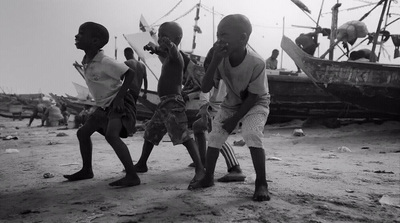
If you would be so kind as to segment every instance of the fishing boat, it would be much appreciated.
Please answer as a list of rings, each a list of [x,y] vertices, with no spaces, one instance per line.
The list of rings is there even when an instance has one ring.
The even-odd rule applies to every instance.
[[[283,35],[281,43],[281,47],[290,57],[304,72],[316,86],[346,103],[375,112],[383,113],[396,119],[400,119],[400,65],[396,64],[385,64],[372,61],[363,62],[357,61],[336,61],[319,58],[314,57],[306,53],[287,37]],[[372,49],[375,49],[377,38],[376,34],[374,41]],[[380,1],[381,3],[385,2],[385,5],[389,1]],[[377,31],[381,30],[379,23]],[[383,7],[382,16],[385,8]]]
[[[377,112],[386,113],[394,117],[400,118],[400,65],[373,63],[368,62],[346,61],[334,61],[322,59],[310,56],[301,49],[292,41],[288,37],[284,36],[281,43],[281,47],[304,72],[316,86],[332,95],[349,104]]]
[[[281,70],[267,70],[267,76],[271,97],[269,121],[284,119],[294,119],[299,118],[304,119],[312,117],[319,118],[391,118],[392,115],[378,111],[371,111],[349,104],[345,103],[340,99],[317,87],[310,78],[303,76],[299,76],[295,73]],[[141,34],[132,34],[124,35],[125,38],[141,59],[146,64],[148,53],[143,51],[143,46],[150,41],[156,42],[155,30],[149,25],[142,16],[139,24],[143,29]],[[196,120],[196,115],[202,102],[195,98],[187,103],[186,109],[189,122]],[[187,52],[189,57],[193,60],[196,65],[201,67],[204,60],[204,56],[195,55],[193,52],[196,45],[195,40],[198,29],[194,29],[192,47],[191,51]],[[139,101],[153,111],[155,110],[157,103],[149,99],[144,99],[139,97]],[[201,7],[200,3],[196,5],[195,28],[199,17],[199,8]],[[255,50],[250,46],[248,47],[252,50]],[[154,95],[155,99],[158,96]]]

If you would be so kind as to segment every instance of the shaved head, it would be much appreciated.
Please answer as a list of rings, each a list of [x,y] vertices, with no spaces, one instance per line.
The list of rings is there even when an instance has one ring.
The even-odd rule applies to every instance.
[[[159,37],[165,36],[167,37],[177,45],[179,45],[183,35],[183,32],[181,27],[178,23],[174,22],[166,22],[162,24],[159,29]]]
[[[252,32],[252,26],[248,18],[245,16],[241,14],[230,14],[232,15],[228,15],[221,20],[220,24],[229,24],[239,32],[244,33],[246,33],[249,37]]]

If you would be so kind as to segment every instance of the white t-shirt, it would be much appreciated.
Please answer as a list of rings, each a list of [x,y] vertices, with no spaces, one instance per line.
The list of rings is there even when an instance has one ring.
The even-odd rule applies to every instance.
[[[225,107],[231,109],[238,109],[245,99],[247,91],[251,93],[259,95],[260,99],[256,103],[256,105],[261,105],[268,109],[269,107],[270,98],[267,78],[265,70],[265,63],[263,59],[250,50],[247,50],[247,54],[242,63],[235,67],[230,66],[229,58],[224,58],[222,62],[219,65],[214,77],[215,85],[219,84],[219,80],[221,79],[226,83],[227,94],[220,107]]]
[[[103,51],[100,51],[93,59],[90,63],[84,66],[84,70],[85,80],[90,92],[93,97],[95,101],[97,106],[104,108],[108,107],[112,102],[119,91],[122,85],[121,77],[129,68],[125,63],[117,61],[109,57],[104,55]]]

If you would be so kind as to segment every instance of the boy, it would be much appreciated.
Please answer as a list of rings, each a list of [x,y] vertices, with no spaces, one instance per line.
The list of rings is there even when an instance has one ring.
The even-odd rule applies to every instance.
[[[201,106],[198,113],[199,119],[194,122],[192,126],[193,131],[195,138],[203,164],[205,163],[206,149],[207,149],[206,140],[206,136],[205,131],[209,131],[212,129],[211,122],[220,108],[220,106],[226,94],[226,86],[221,79],[218,84],[218,88],[213,88],[209,93],[205,93],[201,94],[202,98],[207,102]],[[234,153],[233,148],[229,145],[230,144],[226,142],[222,145],[221,152],[226,162],[228,172],[229,173],[218,179],[219,182],[240,182],[245,180],[246,176],[243,174],[238,161]],[[206,72],[213,55],[214,51],[214,47],[212,47],[207,54],[204,63],[204,68]]]
[[[44,126],[45,122],[45,118],[44,114],[47,108],[48,107],[44,104],[42,99],[39,99],[39,100],[38,104],[34,107],[33,112],[33,113],[30,118],[29,123],[28,122],[27,126],[30,127],[34,119],[40,117],[41,119],[41,126]]]
[[[140,181],[132,161],[129,150],[120,137],[125,138],[134,131],[135,125],[136,106],[132,95],[128,91],[135,74],[128,66],[104,55],[102,47],[108,43],[109,37],[108,30],[102,25],[92,22],[86,22],[79,27],[79,31],[75,38],[75,44],[77,48],[83,50],[85,53],[82,63],[84,67],[84,77],[90,91],[94,98],[97,108],[89,117],[82,127],[78,129],[77,133],[83,165],[81,170],[71,175],[63,175],[70,181],[75,181],[93,178],[92,163],[92,146],[91,135],[96,131],[103,135],[114,150],[126,170],[126,177],[109,184],[111,186],[118,186],[123,187],[139,185]],[[125,81],[121,81],[121,76],[125,76]]]
[[[187,118],[185,112],[185,102],[181,94],[182,88],[183,73],[185,69],[185,64],[184,59],[177,46],[180,44],[182,37],[182,30],[178,23],[174,22],[165,22],[160,27],[158,33],[158,38],[159,47],[151,48],[151,52],[156,53],[159,57],[162,63],[162,68],[160,77],[158,83],[157,91],[160,98],[160,102],[151,120],[147,123],[144,135],[144,142],[141,156],[136,165],[138,172],[147,172],[147,160],[154,146],[159,144],[163,137],[167,132],[171,139],[173,145],[183,144],[188,151],[195,165],[195,175],[189,186],[203,177],[205,172],[195,142],[191,137],[187,127]]]
[[[209,92],[213,86],[215,87],[218,80],[222,79],[227,87],[227,95],[221,105],[221,107],[212,124],[212,130],[209,136],[209,143],[207,151],[206,163],[206,174],[204,178],[192,185],[192,189],[209,187],[214,185],[214,174],[216,162],[218,158],[220,149],[227,138],[241,120],[242,126],[242,135],[246,143],[249,147],[254,168],[256,173],[255,190],[253,197],[253,201],[265,201],[270,199],[267,185],[265,169],[265,152],[262,144],[263,130],[266,123],[269,112],[270,95],[266,84],[265,65],[263,59],[247,49],[246,46],[252,31],[252,27],[248,18],[240,14],[232,14],[223,18],[219,24],[217,33],[218,41],[216,45],[212,60],[202,82],[202,92]]]
[[[277,68],[278,62],[277,58],[279,54],[279,50],[275,49],[272,52],[271,56],[266,60],[266,69],[276,70]]]
[[[144,86],[144,91],[142,97],[146,99],[147,97],[148,84],[147,77],[147,73],[145,65],[141,62],[135,59],[133,49],[129,47],[128,47],[124,49],[124,55],[126,59],[125,64],[130,67],[133,71],[135,71],[136,75],[133,82],[132,83],[132,87],[129,89],[132,91],[138,91],[133,93],[135,101],[136,101],[139,95],[142,84],[143,82]]]

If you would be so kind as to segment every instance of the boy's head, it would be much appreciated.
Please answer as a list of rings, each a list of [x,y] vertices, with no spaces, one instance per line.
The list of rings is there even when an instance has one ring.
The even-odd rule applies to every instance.
[[[86,50],[90,50],[91,49],[96,50],[100,49],[106,45],[108,43],[109,39],[109,34],[107,29],[102,25],[97,23],[91,22],[87,22],[83,24],[79,27],[79,31],[77,35],[75,35],[75,45],[76,45],[78,49]]]
[[[132,48],[128,47],[124,49],[124,55],[127,60],[133,59],[134,57],[134,53]]]
[[[277,58],[279,54],[279,50],[275,49],[272,51],[272,53],[271,57],[275,59]]]
[[[241,14],[232,14],[227,16],[222,19],[218,26],[217,35],[218,41],[223,44],[227,44],[227,48],[229,53],[240,49],[243,50],[246,46],[252,31],[252,26],[248,18]]]
[[[183,34],[182,28],[181,27],[178,23],[174,22],[165,22],[159,27],[158,34],[159,39],[163,38],[161,37],[166,37],[176,45],[179,45],[181,41]]]

